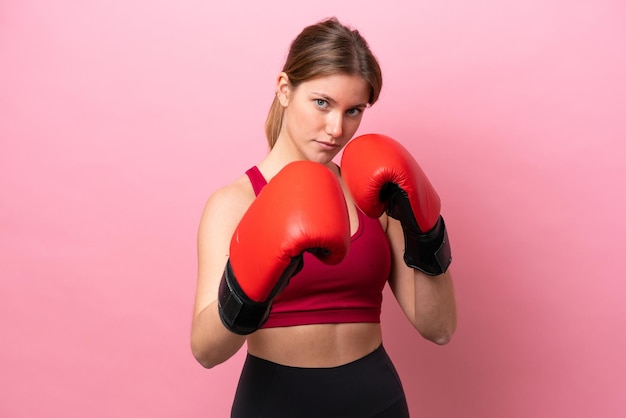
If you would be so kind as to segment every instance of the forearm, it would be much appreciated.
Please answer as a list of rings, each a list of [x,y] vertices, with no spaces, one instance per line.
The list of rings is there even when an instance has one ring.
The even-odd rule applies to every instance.
[[[246,340],[246,336],[236,334],[226,329],[219,317],[217,306],[217,301],[215,301],[196,314],[193,319],[191,337],[191,346],[192,352],[197,361],[203,366],[207,368],[211,368],[227,360],[235,354],[242,346]]]
[[[414,324],[422,336],[427,339],[441,345],[448,343],[456,330],[457,318],[456,302],[452,278],[449,269],[446,273],[436,276],[430,276],[415,270],[415,274]]]

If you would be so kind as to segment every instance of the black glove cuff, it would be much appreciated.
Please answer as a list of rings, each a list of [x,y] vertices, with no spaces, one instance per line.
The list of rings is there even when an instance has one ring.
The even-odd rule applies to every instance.
[[[236,334],[247,335],[259,329],[266,321],[269,315],[271,302],[256,302],[247,297],[239,285],[233,273],[229,259],[228,261],[219,287],[218,298],[218,309],[221,320],[225,327]]]
[[[303,256],[294,257],[281,276],[265,302],[258,302],[249,298],[241,288],[233,272],[231,264],[229,259],[226,265],[218,291],[218,309],[220,318],[225,327],[236,334],[245,335],[250,334],[260,328],[268,319],[272,302],[275,297],[286,287],[290,279],[302,269],[303,265]]]
[[[452,260],[451,250],[443,217],[440,216],[434,227],[426,233],[418,233],[408,228],[403,228],[405,239],[405,249],[404,258],[405,262],[409,267],[417,269],[429,275],[435,276],[446,272]]]

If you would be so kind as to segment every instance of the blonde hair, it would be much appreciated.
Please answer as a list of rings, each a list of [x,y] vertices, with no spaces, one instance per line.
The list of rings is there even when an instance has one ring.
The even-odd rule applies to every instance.
[[[292,41],[287,58],[282,71],[286,73],[293,88],[297,88],[300,83],[316,78],[337,74],[359,75],[368,83],[370,90],[368,104],[372,105],[377,101],[382,87],[382,73],[377,60],[371,51],[368,44],[358,31],[341,24],[338,19],[333,17],[322,21],[316,24],[305,27],[299,35]],[[265,124],[266,135],[270,149],[274,146],[281,130],[283,119],[283,109],[277,97],[274,97]]]

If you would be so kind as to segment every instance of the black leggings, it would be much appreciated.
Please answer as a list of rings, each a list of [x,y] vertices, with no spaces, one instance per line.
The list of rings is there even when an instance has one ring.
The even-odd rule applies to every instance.
[[[248,354],[243,368],[232,409],[232,418],[304,418],[308,417],[323,418],[339,417],[344,418],[409,418],[408,408],[402,385],[396,370],[382,345],[377,350],[358,360],[341,366],[329,368],[300,368],[280,365]]]

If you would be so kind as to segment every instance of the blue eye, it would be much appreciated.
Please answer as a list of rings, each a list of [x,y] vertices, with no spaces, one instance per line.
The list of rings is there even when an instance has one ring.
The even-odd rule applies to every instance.
[[[347,114],[352,117],[358,117],[362,111],[362,110],[357,108],[353,108],[346,111]]]
[[[328,103],[326,100],[322,99],[315,99],[315,102],[317,106],[324,109],[328,107]]]

